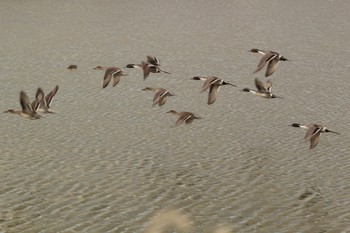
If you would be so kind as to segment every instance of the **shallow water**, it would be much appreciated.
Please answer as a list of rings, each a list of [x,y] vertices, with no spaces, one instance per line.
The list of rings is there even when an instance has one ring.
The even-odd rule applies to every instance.
[[[47,115],[41,120],[31,121],[9,114],[2,114],[0,144],[0,232],[144,232],[155,213],[170,208],[180,210],[191,219],[191,232],[211,232],[222,223],[234,232],[350,232],[349,170],[350,166],[349,137],[349,71],[350,47],[349,41],[350,3],[346,1],[270,1],[269,5],[260,1],[156,1],[40,1],[31,1],[1,1],[0,6],[0,66],[1,72],[0,103],[1,109],[19,108],[18,93],[24,89],[32,99],[39,85],[47,94],[56,84],[60,87],[51,107],[59,113]],[[264,75],[263,71],[252,74],[261,56],[247,52],[253,47],[278,51],[293,62],[281,62],[276,72],[270,77],[274,84],[273,92],[284,99],[267,100],[238,90],[247,87],[254,88],[253,79]],[[156,55],[161,61],[163,69],[173,74],[153,74],[144,82],[140,70],[124,69],[129,75],[121,80],[117,87],[102,89],[103,71],[93,70],[97,65],[122,67],[129,63],[138,63],[149,54]],[[287,126],[294,122],[307,123],[315,122],[324,124],[341,135],[324,134],[317,148],[310,150],[303,140],[304,130]],[[202,82],[190,80],[195,75],[205,76],[214,75],[240,87],[223,86],[216,101],[212,106],[206,105],[207,93],[200,93]],[[146,86],[163,87],[175,93],[163,107],[152,107],[153,93],[140,91]],[[170,109],[194,112],[204,118],[175,128],[176,116],[165,113]],[[72,63],[79,66],[74,72],[65,68]]]

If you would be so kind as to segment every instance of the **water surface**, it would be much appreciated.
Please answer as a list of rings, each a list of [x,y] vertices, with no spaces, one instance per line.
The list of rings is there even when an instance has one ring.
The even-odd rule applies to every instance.
[[[349,40],[350,4],[346,1],[271,1],[267,4],[261,1],[157,1],[36,1],[1,1],[0,6],[0,66],[1,72],[0,105],[2,109],[19,108],[18,93],[24,89],[32,99],[39,85],[47,93],[57,84],[60,88],[52,106],[58,113],[35,121],[26,120],[12,114],[2,114],[0,145],[0,232],[144,232],[153,216],[160,211],[170,208],[179,210],[191,219],[192,232],[211,232],[222,223],[234,232],[350,232],[349,167],[349,71],[350,47]],[[273,93],[284,98],[269,100],[239,91],[246,87],[254,88],[254,78],[263,78],[263,71],[252,74],[261,56],[247,52],[253,47],[278,51],[293,62],[281,62],[277,71],[270,77],[274,84]],[[97,65],[122,67],[129,63],[138,63],[150,54],[160,58],[163,69],[173,74],[153,74],[144,82],[140,70],[125,70],[129,75],[121,80],[117,87],[102,89],[103,71],[93,70]],[[292,122],[324,124],[342,135],[323,134],[319,145],[311,151],[303,140],[304,130],[288,127]],[[204,76],[214,75],[235,84],[239,87],[223,86],[216,102],[210,106],[206,105],[207,93],[200,93],[202,82],[190,80],[195,75]],[[152,107],[152,93],[140,91],[147,86],[167,88],[176,94],[162,107]],[[175,127],[176,116],[165,113],[170,109],[194,112],[204,118],[190,125]],[[72,63],[79,66],[74,72],[65,68]]]

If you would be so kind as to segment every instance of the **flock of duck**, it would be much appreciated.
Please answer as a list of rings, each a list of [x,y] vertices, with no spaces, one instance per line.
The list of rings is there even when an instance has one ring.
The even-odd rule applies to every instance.
[[[251,93],[264,98],[281,98],[271,93],[272,87],[272,81],[266,78],[274,73],[277,68],[280,61],[289,61],[288,59],[276,52],[272,51],[253,48],[249,52],[257,53],[262,55],[254,73],[261,71],[266,65],[266,73],[265,71],[266,82],[257,78],[255,80],[256,91],[246,87],[242,91]],[[22,109],[18,110],[8,109],[6,113],[18,114],[23,117],[32,120],[42,118],[38,113],[56,113],[51,108],[52,101],[58,90],[59,86],[57,84],[52,91],[45,96],[42,89],[38,88],[36,92],[35,98],[31,103],[25,91],[21,91],[19,100]],[[214,76],[204,77],[194,76],[192,80],[200,80],[204,82],[202,88],[201,93],[209,89],[208,99],[207,104],[210,105],[214,103],[221,87],[227,85],[237,87],[237,86]],[[310,149],[315,148],[319,142],[321,134],[328,132],[339,134],[338,132],[328,130],[325,126],[318,124],[303,125],[298,123],[294,123],[290,126],[302,128],[307,130],[304,139],[310,142]],[[160,61],[154,56],[147,56],[147,60],[143,61],[139,64],[128,64],[123,68],[139,68],[143,70],[143,77],[145,81],[151,73],[162,73],[171,74],[161,68]],[[105,70],[102,87],[105,88],[111,83],[114,88],[120,81],[122,77],[127,75],[123,70],[117,67],[106,67],[98,66],[93,69]],[[157,105],[161,106],[165,104],[168,96],[173,96],[175,95],[163,88],[147,87],[141,90],[148,91],[154,91],[153,106]],[[184,124],[191,124],[194,119],[201,119],[201,117],[191,112],[179,112],[172,109],[166,112],[171,113],[179,116],[174,126]],[[72,70],[77,69],[77,65],[71,65],[66,68]]]

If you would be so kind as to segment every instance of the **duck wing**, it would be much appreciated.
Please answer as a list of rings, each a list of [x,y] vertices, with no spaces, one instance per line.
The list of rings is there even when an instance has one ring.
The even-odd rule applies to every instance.
[[[210,89],[208,97],[208,105],[213,104],[215,101],[218,93],[220,89],[221,85],[213,84],[210,87]]]
[[[320,140],[321,130],[318,131],[318,132],[311,137],[310,142],[310,149],[312,149],[316,147]]]
[[[113,78],[113,83],[112,84],[114,88],[119,82],[121,78],[121,76],[116,76],[114,77]]]
[[[36,94],[35,100],[33,102],[31,107],[33,112],[36,112],[39,108],[39,107],[43,105],[44,106],[46,106],[44,102],[45,102],[44,93],[42,89],[40,88],[38,88]]]
[[[112,73],[115,71],[116,67],[109,67],[105,72],[103,80],[103,88],[107,87],[107,86],[109,83],[112,77]]]
[[[164,99],[165,96],[168,91],[162,88],[159,88],[156,92],[154,97],[153,100],[153,106],[159,103],[161,106],[160,101],[161,103],[163,98]],[[163,100],[164,102],[163,103],[164,105],[165,101]]]
[[[192,114],[188,112],[182,112],[179,117],[175,124],[175,126],[177,126],[181,124],[186,121],[192,117]]]
[[[32,105],[31,107],[29,99],[27,95],[24,91],[21,91],[20,94],[20,102],[22,109],[22,111],[28,113],[32,113]],[[36,103],[32,104],[35,105],[35,104]]]
[[[203,85],[202,88],[201,92],[203,92],[207,90],[211,85],[218,81],[218,78],[217,78],[213,76],[209,77],[208,77],[204,79],[205,78],[200,78],[201,80],[205,80]]]
[[[164,96],[160,98],[158,102],[159,102],[159,106],[161,106],[165,104],[167,100],[167,96]]]
[[[277,68],[278,66],[279,60],[277,58],[273,58],[275,59],[270,60],[267,67],[265,75],[265,77],[267,77],[273,74]]]
[[[269,62],[277,56],[277,54],[270,52],[266,52],[263,56],[259,62],[255,71],[253,72],[255,73],[259,71]]]
[[[255,80],[255,85],[258,91],[259,92],[263,93],[267,93],[271,92],[271,90],[272,82],[269,80],[266,82],[263,81],[258,79],[257,77]]]
[[[151,71],[151,68],[148,63],[147,63],[143,61],[142,60],[141,66],[142,64],[143,73],[143,77],[145,81],[149,75]]]
[[[53,98],[56,94],[58,90],[59,86],[57,84],[55,87],[50,93],[46,95],[45,99],[46,103],[46,107],[48,107],[48,109],[51,105]]]
[[[315,124],[308,126],[308,128],[305,135],[304,140],[309,141],[307,140],[311,140],[312,137],[318,133],[321,132],[321,127],[319,125]]]
[[[265,87],[268,92],[271,92],[272,90],[272,81],[271,80],[267,80],[265,83]]]
[[[156,66],[160,66],[160,61],[154,56],[147,55],[146,58],[147,56],[147,62],[151,64]]]

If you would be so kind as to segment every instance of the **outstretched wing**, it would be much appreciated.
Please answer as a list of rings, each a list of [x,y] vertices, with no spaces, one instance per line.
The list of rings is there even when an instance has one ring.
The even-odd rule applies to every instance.
[[[212,84],[210,87],[210,89],[208,97],[208,105],[213,104],[215,101],[221,86],[221,85]]]
[[[182,112],[184,113],[181,113],[179,118],[178,119],[175,124],[175,126],[177,126],[188,120],[192,117],[192,114],[187,112]]]
[[[279,60],[274,58],[275,59],[270,60],[267,67],[265,75],[265,77],[267,77],[273,74],[275,70],[276,70],[278,66]]]
[[[258,79],[257,77],[255,80],[255,85],[258,91],[259,92],[264,93],[271,92],[272,82],[269,80],[266,82],[263,81]]]
[[[30,113],[32,112],[32,107],[31,107],[29,99],[27,95],[24,91],[21,91],[20,94],[20,102],[22,109],[23,112]]]
[[[142,60],[141,66],[142,64],[143,72],[143,76],[144,80],[146,80],[150,73],[151,69],[148,63],[147,63],[143,61]]]
[[[253,72],[255,73],[261,70],[266,64],[277,56],[277,54],[270,52],[266,52],[263,56],[259,62],[255,71]]]
[[[308,126],[308,129],[307,130],[304,138],[306,141],[311,140],[311,138],[319,132],[321,132],[321,127],[319,127],[319,126],[315,124],[313,125]]]
[[[147,55],[146,58],[147,56],[147,62],[151,64],[156,66],[160,66],[160,61],[154,56]]]
[[[310,142],[310,149],[312,149],[316,147],[320,140],[321,130],[319,130],[316,134],[311,137]]]
[[[162,88],[159,88],[156,92],[153,99],[153,106],[159,103],[160,103],[160,102],[165,96],[167,92],[168,91]],[[165,103],[164,101],[163,105]]]
[[[36,112],[41,105],[43,105],[44,99],[44,93],[42,89],[40,88],[38,88],[36,93],[36,97],[32,104],[32,111],[35,112]]]
[[[112,72],[115,71],[115,67],[109,67],[105,72],[103,80],[103,88],[107,87],[107,86],[109,83],[112,77]]]
[[[205,80],[203,85],[202,88],[201,92],[202,92],[206,91],[209,87],[217,81],[218,81],[218,78],[217,78],[213,76],[209,77],[208,76]]]
[[[121,76],[116,76],[114,77],[113,78],[113,87],[115,87],[119,82],[121,78]]]
[[[265,84],[265,87],[268,92],[271,92],[272,90],[272,81],[271,80],[267,80]]]
[[[159,106],[160,106],[164,105],[167,100],[167,96],[162,96],[159,100]]]
[[[59,86],[57,84],[54,89],[48,94],[46,95],[45,100],[46,102],[46,106],[49,108],[51,105],[53,97],[55,96],[58,90]]]

